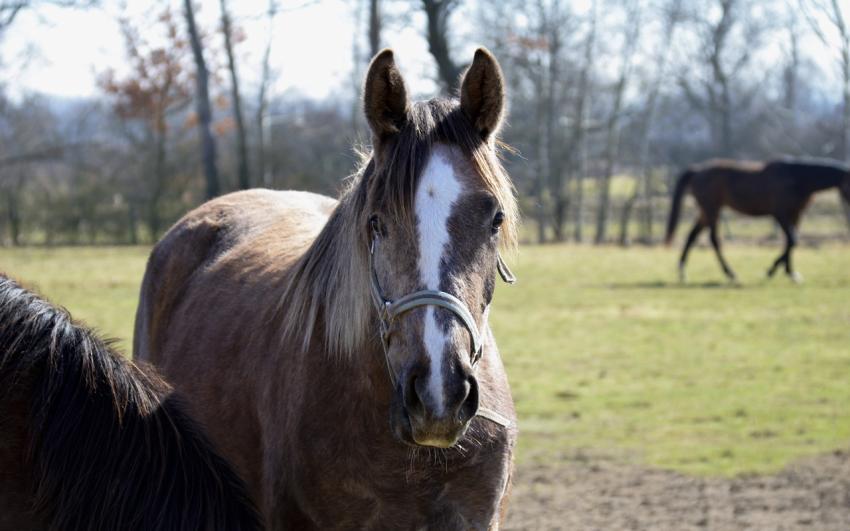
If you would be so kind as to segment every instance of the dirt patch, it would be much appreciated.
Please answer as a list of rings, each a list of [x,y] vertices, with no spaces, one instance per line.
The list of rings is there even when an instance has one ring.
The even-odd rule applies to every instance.
[[[507,522],[503,529],[648,530],[743,530],[850,530],[850,452],[838,452],[799,462],[775,475],[742,477],[727,479],[693,477],[673,472],[600,462],[561,461],[550,466],[531,466],[517,470]]]

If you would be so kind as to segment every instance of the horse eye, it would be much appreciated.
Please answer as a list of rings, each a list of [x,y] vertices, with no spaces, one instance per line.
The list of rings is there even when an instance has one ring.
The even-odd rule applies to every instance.
[[[376,215],[372,215],[369,219],[369,226],[372,235],[384,236],[384,232],[380,218]]]
[[[504,221],[504,214],[501,210],[495,214],[492,223],[492,230],[495,232],[499,230]]]

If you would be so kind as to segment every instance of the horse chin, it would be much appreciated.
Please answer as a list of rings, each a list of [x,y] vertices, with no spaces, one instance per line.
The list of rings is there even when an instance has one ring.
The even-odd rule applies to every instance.
[[[456,445],[462,438],[466,431],[466,426],[459,431],[453,434],[440,434],[418,433],[414,432],[413,438],[418,446],[441,448],[447,449]]]
[[[390,424],[394,435],[397,440],[408,446],[417,447],[450,448],[456,445],[465,435],[470,423],[465,423],[461,428],[450,433],[437,433],[419,428],[415,428],[412,424],[409,416],[405,410],[400,408],[394,408]]]

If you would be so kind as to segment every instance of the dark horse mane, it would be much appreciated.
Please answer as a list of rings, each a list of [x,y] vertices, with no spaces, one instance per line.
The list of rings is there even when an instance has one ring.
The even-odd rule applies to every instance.
[[[30,408],[28,412],[29,435],[27,449],[36,490],[34,510],[46,516],[52,530],[147,530],[151,529],[222,530],[260,529],[259,518],[240,478],[217,452],[167,384],[151,370],[128,361],[86,327],[72,321],[70,315],[0,274],[0,401],[14,392],[28,393]],[[22,384],[23,380],[32,382],[31,389]]]

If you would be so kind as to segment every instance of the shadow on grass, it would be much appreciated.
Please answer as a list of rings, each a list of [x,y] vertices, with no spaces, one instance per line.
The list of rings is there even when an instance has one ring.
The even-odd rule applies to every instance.
[[[673,290],[696,289],[723,289],[732,290],[743,289],[745,286],[737,282],[719,281],[697,282],[688,282],[684,283],[676,281],[666,282],[668,281],[658,281],[626,282],[605,284],[601,286],[608,289],[669,289]]]

